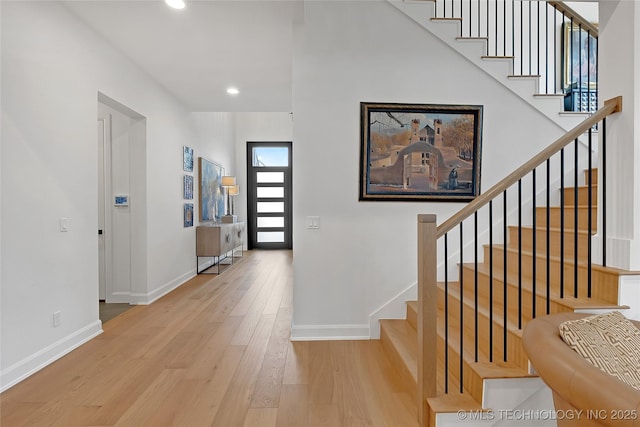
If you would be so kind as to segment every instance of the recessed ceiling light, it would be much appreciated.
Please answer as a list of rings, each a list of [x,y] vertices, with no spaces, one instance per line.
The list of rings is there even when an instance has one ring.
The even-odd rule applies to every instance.
[[[239,90],[237,88],[233,87],[229,87],[227,90],[227,93],[231,95],[235,95],[239,94]]]
[[[181,9],[185,8],[185,4],[183,0],[165,0],[165,3],[169,6],[175,9]]]

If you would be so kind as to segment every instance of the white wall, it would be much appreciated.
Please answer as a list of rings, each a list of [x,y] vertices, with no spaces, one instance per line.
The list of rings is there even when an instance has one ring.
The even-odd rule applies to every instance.
[[[464,205],[453,203],[358,202],[360,102],[440,103],[484,105],[481,187],[484,191],[560,135],[558,128],[500,85],[386,2],[307,2],[305,6],[305,24],[295,29],[293,84],[294,126],[294,315],[292,335],[294,339],[369,337],[369,315],[416,282],[416,216],[420,213],[435,213],[440,223]],[[305,217],[312,215],[321,216],[320,230],[307,230]]]
[[[1,276],[2,283],[0,388],[4,389],[99,333],[97,267],[97,166],[96,121],[98,114],[98,91],[146,117],[146,131],[140,133],[146,140],[146,174],[141,184],[146,186],[146,219],[132,223],[142,235],[147,267],[142,278],[132,285],[136,303],[148,303],[174,288],[195,274],[195,228],[183,228],[182,167],[182,145],[194,146],[195,156],[203,155],[233,164],[233,118],[229,115],[219,116],[220,129],[210,138],[191,114],[161,87],[56,2],[1,2],[2,165],[1,212],[2,243]],[[62,325],[56,328],[52,327],[52,313],[61,311]],[[69,218],[69,232],[59,232],[59,220],[63,217]]]
[[[623,111],[609,119],[607,123],[608,136],[607,153],[608,168],[607,189],[607,203],[610,207],[609,212],[615,212],[615,216],[609,215],[607,219],[607,264],[625,269],[640,270],[640,186],[640,171],[637,166],[640,162],[640,118],[638,114],[640,107],[640,87],[637,83],[637,78],[640,74],[640,6],[637,2],[612,0],[600,2],[599,72],[600,80],[600,100],[605,100],[615,96],[623,95]]]

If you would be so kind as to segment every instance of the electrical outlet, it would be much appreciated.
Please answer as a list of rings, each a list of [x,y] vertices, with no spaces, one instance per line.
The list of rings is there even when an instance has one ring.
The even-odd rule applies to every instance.
[[[57,327],[61,325],[61,311],[58,311],[54,312],[52,317],[53,323],[53,327]]]

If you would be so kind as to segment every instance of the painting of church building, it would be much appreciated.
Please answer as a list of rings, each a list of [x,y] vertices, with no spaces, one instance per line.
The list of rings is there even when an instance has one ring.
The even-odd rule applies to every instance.
[[[468,199],[478,194],[479,184],[479,127],[481,107],[468,112],[455,110],[415,111],[406,109],[398,111],[388,108],[363,112],[363,119],[368,120],[363,125],[363,145],[361,199],[366,199],[366,195],[386,197],[407,196]]]

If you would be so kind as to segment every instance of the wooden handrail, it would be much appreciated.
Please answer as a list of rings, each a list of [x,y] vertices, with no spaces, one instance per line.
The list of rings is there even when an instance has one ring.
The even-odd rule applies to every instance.
[[[562,1],[547,1],[547,4],[554,7],[559,11],[563,13],[572,19],[573,19],[574,24],[580,25],[582,29],[588,32],[593,37],[597,38],[599,33],[598,28],[591,23],[587,21],[582,17],[575,11],[568,6]]]
[[[575,127],[517,169],[511,174],[484,193],[480,195],[458,212],[443,223],[437,229],[437,237],[440,238],[475,212],[487,204],[496,197],[543,163],[554,154],[562,149],[603,119],[611,114],[622,111],[622,97],[619,96],[605,101],[603,106],[587,119]]]

